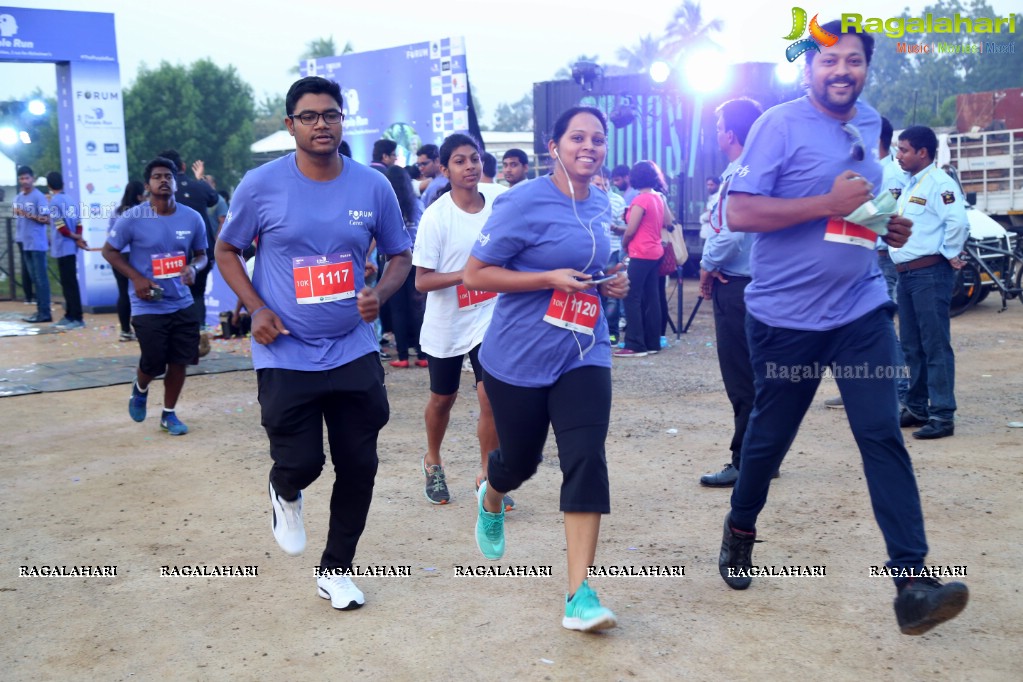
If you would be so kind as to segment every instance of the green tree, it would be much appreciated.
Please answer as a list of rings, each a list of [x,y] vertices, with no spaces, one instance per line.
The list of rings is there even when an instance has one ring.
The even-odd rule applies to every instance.
[[[913,95],[905,91],[905,84],[912,84],[915,70],[909,55],[897,53],[897,40],[889,38],[881,34],[876,34],[874,52],[869,68],[868,80],[863,93],[865,99],[883,115],[887,117],[897,129],[905,127],[913,106]]]
[[[1016,35],[1000,34],[971,34],[952,35],[945,33],[916,34],[895,39],[875,34],[875,48],[865,95],[872,104],[893,123],[896,129],[915,124],[937,127],[955,125],[955,96],[959,94],[1023,86],[1023,51],[1015,54],[941,53],[909,54],[898,52],[898,43],[921,44],[944,43],[958,45],[974,44],[979,41],[1011,42],[1021,33],[1018,27]],[[950,17],[957,13],[971,17],[995,17],[996,13],[985,0],[941,0],[923,9],[916,17],[929,13],[936,17]],[[1023,16],[1017,14],[1017,26],[1023,25]],[[902,11],[902,19],[910,18],[908,11]]]
[[[303,62],[308,59],[315,59],[347,54],[354,51],[353,45],[350,41],[346,41],[344,48],[340,51],[338,51],[334,38],[331,36],[327,38],[317,38],[310,41],[306,44],[306,48],[299,58],[299,63],[290,69],[288,73],[297,74],[301,73],[301,67]]]
[[[675,10],[671,19],[666,28],[665,36],[662,43],[663,54],[669,59],[675,60],[696,48],[716,45],[711,35],[720,32],[724,26],[723,20],[717,18],[705,23],[702,13],[700,2],[692,0],[685,0]]]
[[[270,135],[275,132],[286,129],[284,122],[286,108],[284,95],[279,94],[275,95],[265,95],[263,99],[255,104],[255,118],[252,128],[254,142]]]
[[[616,54],[617,58],[622,62],[628,72],[633,73],[640,73],[647,72],[653,63],[662,59],[662,53],[660,40],[656,39],[649,33],[646,37],[641,37],[638,43],[633,48],[623,47],[619,48]]]
[[[503,131],[520,131],[524,132],[533,130],[533,100],[531,94],[526,94],[518,102],[499,104],[496,110],[495,117],[494,130]]]
[[[124,103],[130,177],[141,177],[145,163],[161,150],[168,148],[177,149],[187,164],[196,159],[204,159],[208,172],[217,176],[222,186],[232,186],[251,165],[250,145],[254,115],[252,88],[241,80],[233,65],[222,69],[206,58],[187,67],[164,62],[154,71],[142,64],[134,83],[124,93]]]

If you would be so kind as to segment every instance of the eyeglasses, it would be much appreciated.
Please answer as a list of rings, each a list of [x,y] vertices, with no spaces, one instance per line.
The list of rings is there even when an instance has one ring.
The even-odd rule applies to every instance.
[[[325,124],[332,125],[340,123],[344,118],[343,112],[335,110],[329,110],[321,113],[309,111],[302,112],[298,114],[288,115],[293,121],[296,120],[307,126],[312,126],[316,124],[321,116]]]
[[[848,123],[842,124],[842,130],[852,139],[853,143],[850,152],[850,158],[855,161],[863,161],[866,155],[866,148],[861,134],[854,124]]]
[[[430,166],[433,162],[433,160],[428,160],[430,161],[421,161],[417,162],[417,166],[421,168]]]

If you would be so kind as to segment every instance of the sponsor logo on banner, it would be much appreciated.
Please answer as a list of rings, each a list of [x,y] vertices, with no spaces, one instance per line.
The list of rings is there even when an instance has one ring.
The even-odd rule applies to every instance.
[[[15,16],[6,13],[0,15],[0,47],[35,48],[34,41],[28,41],[15,37],[18,32],[18,26]]]
[[[89,141],[85,143],[85,148],[88,153],[95,153],[97,149],[97,144],[93,141]]]
[[[369,125],[369,121],[366,117],[358,116],[358,113],[360,105],[359,94],[356,89],[352,88],[343,91],[343,98],[344,102],[343,111],[345,118],[345,125],[349,128],[357,128]]]
[[[119,143],[104,143],[103,148],[104,146],[104,152],[109,153],[119,153]]]
[[[80,91],[76,91],[76,99],[99,100],[119,100],[120,96],[120,91],[92,91],[88,90],[84,91],[78,90]]]
[[[112,122],[106,119],[104,109],[100,107],[87,107],[80,113],[76,117],[79,124],[90,127],[107,126],[112,125]]]

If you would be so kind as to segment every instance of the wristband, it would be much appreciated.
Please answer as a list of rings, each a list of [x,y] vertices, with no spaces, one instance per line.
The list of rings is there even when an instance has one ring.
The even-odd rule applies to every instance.
[[[259,307],[255,310],[250,313],[250,318],[254,318],[255,314],[259,312],[264,309],[266,309],[269,307],[265,305]]]

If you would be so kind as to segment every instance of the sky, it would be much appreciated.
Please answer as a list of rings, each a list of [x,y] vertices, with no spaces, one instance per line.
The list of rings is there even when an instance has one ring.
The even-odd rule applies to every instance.
[[[125,0],[0,2],[0,14],[4,6],[114,13],[122,82],[127,87],[135,78],[140,64],[156,67],[163,61],[185,65],[207,56],[221,66],[234,65],[259,100],[268,95],[284,94],[295,77],[289,73],[310,40],[332,36],[339,47],[350,40],[356,51],[368,51],[459,35],[464,36],[470,82],[488,123],[500,103],[513,103],[532,90],[532,83],[553,79],[554,73],[583,54],[599,56],[601,63],[618,63],[615,53],[620,46],[633,46],[645,35],[661,36],[680,0],[507,0],[443,1],[389,0],[385,2],[302,0],[290,2],[255,0],[243,3],[202,0],[170,0],[160,3]],[[715,38],[725,49],[722,57],[726,62],[783,61],[793,2],[736,1],[703,3],[704,19],[721,18],[726,28]],[[53,66],[0,63],[0,100],[18,99],[39,87],[49,96],[56,90]],[[884,19],[905,5],[914,17],[929,3],[922,1],[852,0],[842,4],[801,1],[810,16],[821,10],[821,23],[846,11]],[[1018,0],[987,0],[1000,17],[1020,8]],[[1017,26],[1017,36],[1023,35],[1023,26]]]

